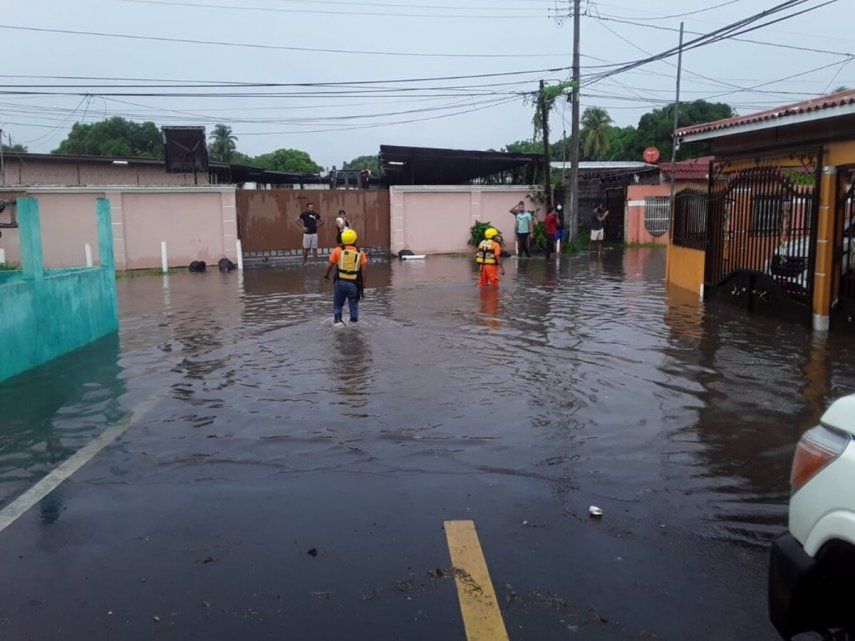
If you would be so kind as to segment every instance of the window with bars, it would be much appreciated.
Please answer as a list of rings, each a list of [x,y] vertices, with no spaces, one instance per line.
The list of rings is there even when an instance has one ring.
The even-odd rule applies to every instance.
[[[667,196],[651,196],[645,198],[645,227],[650,234],[655,237],[660,237],[669,231],[670,227],[670,198]]]

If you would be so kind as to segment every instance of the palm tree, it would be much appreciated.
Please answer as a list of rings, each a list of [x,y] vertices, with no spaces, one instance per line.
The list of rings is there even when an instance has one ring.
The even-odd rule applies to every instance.
[[[231,127],[221,123],[215,126],[212,132],[209,136],[210,143],[209,148],[210,155],[216,160],[229,163],[236,149],[236,141],[239,139],[234,135]]]
[[[608,133],[608,129],[613,121],[606,110],[598,107],[589,107],[584,112],[581,119],[582,131],[582,153],[586,158],[594,160],[601,159],[607,154],[610,142]]]

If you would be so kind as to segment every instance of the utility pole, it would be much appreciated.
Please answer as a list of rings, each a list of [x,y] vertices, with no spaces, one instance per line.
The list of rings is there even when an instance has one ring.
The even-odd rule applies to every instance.
[[[670,172],[671,177],[670,194],[670,205],[673,218],[675,199],[675,178],[674,169],[676,160],[677,148],[677,139],[673,134],[677,130],[679,121],[680,99],[681,77],[682,57],[683,35],[683,21],[680,25],[676,84],[676,94],[674,108],[674,114],[672,140],[672,148]]]
[[[580,145],[579,124],[580,66],[580,8],[581,0],[574,0],[573,19],[573,61],[572,65],[573,87],[572,91],[571,154],[570,193],[569,239],[574,240],[578,232],[579,222],[579,154]]]
[[[549,133],[548,120],[549,116],[547,102],[545,95],[545,90],[544,81],[540,79],[539,90],[539,107],[541,115],[542,134],[544,150],[545,164],[545,185],[546,203],[547,213],[552,206],[551,170],[550,161]]]
[[[5,186],[6,182],[3,149],[3,131],[4,130],[0,129],[0,185]],[[11,139],[10,142],[11,145]]]

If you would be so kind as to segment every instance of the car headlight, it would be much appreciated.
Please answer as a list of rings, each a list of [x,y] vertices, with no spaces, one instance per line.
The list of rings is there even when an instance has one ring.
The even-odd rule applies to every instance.
[[[842,454],[850,440],[849,435],[828,428],[824,426],[818,426],[806,432],[800,440],[796,449],[793,461],[790,480],[793,495],[821,470]]]

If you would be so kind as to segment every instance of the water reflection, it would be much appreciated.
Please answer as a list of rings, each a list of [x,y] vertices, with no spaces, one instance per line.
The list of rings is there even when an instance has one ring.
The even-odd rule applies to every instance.
[[[39,479],[121,416],[123,412],[119,400],[126,390],[119,361],[119,340],[117,335],[111,335],[74,352],[0,383],[0,493],[0,504],[6,504],[35,481]],[[50,522],[59,512],[59,501],[44,507],[43,517]]]

